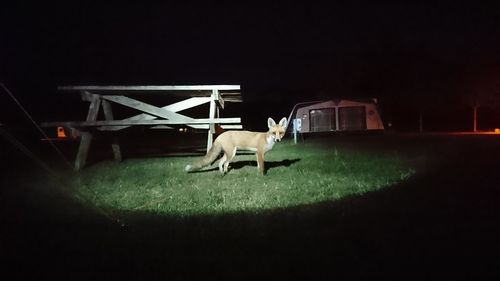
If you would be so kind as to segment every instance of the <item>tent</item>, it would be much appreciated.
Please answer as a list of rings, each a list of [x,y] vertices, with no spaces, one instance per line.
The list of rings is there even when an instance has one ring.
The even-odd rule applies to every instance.
[[[343,99],[338,100],[331,100],[307,105],[298,108],[295,115],[297,131],[302,133],[326,132],[331,131],[355,131],[378,130],[384,130],[384,126],[379,113],[376,99],[351,100]]]

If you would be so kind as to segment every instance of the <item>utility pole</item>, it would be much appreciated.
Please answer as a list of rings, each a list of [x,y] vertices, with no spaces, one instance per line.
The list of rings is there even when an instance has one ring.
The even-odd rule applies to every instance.
[[[473,132],[477,132],[477,106],[478,105],[474,104],[473,109]]]

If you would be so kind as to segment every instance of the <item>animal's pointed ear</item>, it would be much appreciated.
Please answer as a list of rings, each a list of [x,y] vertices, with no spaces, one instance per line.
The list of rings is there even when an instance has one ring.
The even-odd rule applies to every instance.
[[[284,117],[279,121],[279,125],[283,127],[287,127],[288,121],[287,123],[287,119],[288,118]]]
[[[276,123],[272,118],[268,118],[268,127],[271,128],[271,127],[276,125]]]

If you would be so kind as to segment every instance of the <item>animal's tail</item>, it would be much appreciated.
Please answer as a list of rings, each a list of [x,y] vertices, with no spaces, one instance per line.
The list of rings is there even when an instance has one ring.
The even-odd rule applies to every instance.
[[[220,143],[216,142],[214,142],[212,146],[206,155],[199,161],[194,164],[185,166],[185,171],[188,172],[197,171],[208,165],[209,165],[215,161],[219,155],[222,150],[222,147]]]

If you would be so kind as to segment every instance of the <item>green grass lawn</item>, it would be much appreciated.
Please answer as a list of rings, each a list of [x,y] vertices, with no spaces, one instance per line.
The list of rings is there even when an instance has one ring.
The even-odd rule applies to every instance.
[[[261,211],[338,200],[351,195],[357,195],[387,187],[406,180],[415,173],[415,169],[404,162],[395,150],[370,151],[347,146],[337,146],[326,143],[312,141],[295,145],[290,140],[276,145],[266,156],[267,175],[263,176],[258,173],[254,154],[243,152],[236,156],[228,174],[221,175],[216,164],[196,173],[185,173],[184,167],[202,157],[173,157],[128,159],[120,163],[109,161],[100,162],[83,170],[72,178],[78,197],[116,215],[137,211],[164,215],[183,216],[244,212],[257,213]]]
[[[133,140],[122,143],[125,159],[121,164],[110,160],[110,147],[100,150],[94,145],[90,156],[103,156],[78,173],[51,165],[57,175],[50,174],[17,150],[7,150],[0,179],[0,217],[1,263],[20,280],[43,280],[47,279],[82,280],[108,279],[133,280],[196,280],[205,279],[254,280],[267,279],[290,280],[368,280],[372,279],[427,280],[431,276],[443,280],[500,280],[498,253],[500,249],[499,194],[498,154],[500,143],[498,136],[432,136],[383,134],[372,136],[346,136],[332,135],[322,138],[310,137],[298,145],[287,142],[277,144],[265,159],[269,171],[265,177],[258,174],[253,154],[238,155],[228,174],[222,177],[215,165],[202,172],[189,174],[183,171],[185,164],[196,161],[198,157],[166,157],[163,137],[154,138],[157,147]],[[133,152],[132,146],[160,150],[161,158]]]

